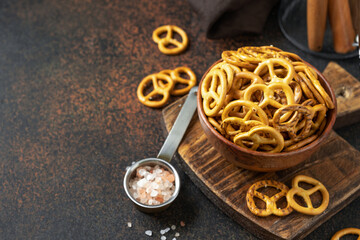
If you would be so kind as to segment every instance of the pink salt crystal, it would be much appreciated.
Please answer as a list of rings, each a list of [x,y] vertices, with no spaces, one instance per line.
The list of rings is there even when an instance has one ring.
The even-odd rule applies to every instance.
[[[165,202],[164,201],[164,200],[163,196],[156,196],[155,200],[161,203]]]
[[[180,226],[183,227],[185,226],[185,222],[184,221],[180,221]]]
[[[166,178],[168,181],[173,182],[175,181],[175,178],[173,174],[169,174]]]
[[[152,190],[150,194],[151,197],[156,197],[158,195],[158,191],[154,190]]]

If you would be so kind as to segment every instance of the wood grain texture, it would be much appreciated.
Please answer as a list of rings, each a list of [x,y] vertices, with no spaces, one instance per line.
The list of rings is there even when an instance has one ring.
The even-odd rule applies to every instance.
[[[336,122],[334,126],[335,129],[349,125],[359,121],[360,119],[360,83],[355,77],[350,74],[343,68],[335,62],[330,62],[327,66],[323,72],[323,74],[330,83],[334,90],[336,95],[337,101],[337,105],[338,109]]]
[[[333,131],[326,142],[310,159],[295,167],[282,171],[267,173],[260,173],[239,168],[226,160],[214,149],[208,141],[201,127],[197,115],[195,115],[178,149],[179,156],[176,157],[183,169],[191,179],[203,192],[210,200],[232,218],[257,237],[269,239],[302,239],[328,219],[346,206],[360,194],[360,153]],[[300,173],[320,180],[327,188],[330,195],[330,202],[328,207],[322,214],[315,216],[309,216],[295,212],[285,217],[270,216],[265,218],[255,216],[247,208],[245,198],[247,190],[254,182],[265,179],[271,179],[280,181],[291,187],[291,179]],[[167,131],[169,131],[181,107],[184,97],[163,110],[163,117]],[[314,194],[313,199],[315,203],[319,204],[322,196]]]

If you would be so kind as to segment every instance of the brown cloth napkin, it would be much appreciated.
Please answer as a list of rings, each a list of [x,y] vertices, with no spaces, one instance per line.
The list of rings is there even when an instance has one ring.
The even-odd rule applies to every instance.
[[[191,5],[197,13],[201,15],[202,19],[201,20],[202,27],[204,27],[206,31],[206,36],[211,39],[225,38],[230,37],[235,37],[241,34],[261,34],[263,27],[270,12],[279,0],[188,0]]]

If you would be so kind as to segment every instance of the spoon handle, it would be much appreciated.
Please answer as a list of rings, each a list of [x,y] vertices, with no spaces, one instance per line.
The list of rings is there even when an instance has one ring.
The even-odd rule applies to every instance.
[[[198,87],[196,86],[191,89],[176,120],[163,145],[159,152],[157,157],[166,161],[170,162],[182,139],[190,122],[195,111],[197,106],[196,99]]]

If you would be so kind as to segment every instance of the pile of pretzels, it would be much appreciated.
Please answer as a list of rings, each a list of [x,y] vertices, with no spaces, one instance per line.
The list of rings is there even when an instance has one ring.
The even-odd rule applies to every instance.
[[[223,51],[222,60],[213,66],[204,77],[200,87],[203,104],[203,109],[213,127],[225,137],[240,146],[251,150],[275,153],[286,151],[292,151],[302,147],[312,142],[319,137],[326,124],[326,114],[328,110],[335,108],[334,103],[321,84],[315,70],[294,53],[286,52],[272,46],[262,46],[258,47],[243,47],[235,51]]]

